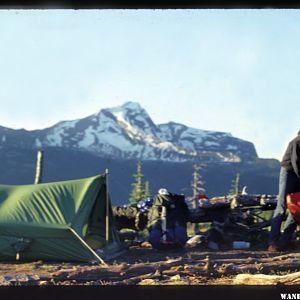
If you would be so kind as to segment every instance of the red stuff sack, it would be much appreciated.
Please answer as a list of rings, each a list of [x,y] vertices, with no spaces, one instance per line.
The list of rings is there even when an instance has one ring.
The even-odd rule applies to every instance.
[[[287,208],[288,208],[290,212],[293,216],[297,223],[300,225],[300,192],[298,192],[296,193],[288,194],[286,198],[287,202]]]

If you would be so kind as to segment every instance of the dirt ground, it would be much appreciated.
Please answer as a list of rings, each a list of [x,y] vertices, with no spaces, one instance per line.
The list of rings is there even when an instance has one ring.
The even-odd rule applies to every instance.
[[[48,263],[40,261],[32,262],[0,262],[0,286],[31,285],[234,285],[238,284],[236,278],[238,274],[258,274],[283,275],[300,271],[300,252],[281,252],[269,253],[265,251],[233,250],[219,252],[205,251],[196,247],[179,250],[160,251],[139,246],[131,246],[126,253],[104,265],[95,265],[76,263]]]

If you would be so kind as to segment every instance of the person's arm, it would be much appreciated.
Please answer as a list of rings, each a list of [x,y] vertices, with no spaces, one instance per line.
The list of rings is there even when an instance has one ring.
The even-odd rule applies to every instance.
[[[159,227],[161,223],[160,214],[161,216],[161,198],[156,195],[154,198],[152,207],[149,209],[148,216],[148,229]]]
[[[296,143],[294,143],[292,147],[291,160],[291,162],[295,173],[300,179],[300,148],[298,144]]]

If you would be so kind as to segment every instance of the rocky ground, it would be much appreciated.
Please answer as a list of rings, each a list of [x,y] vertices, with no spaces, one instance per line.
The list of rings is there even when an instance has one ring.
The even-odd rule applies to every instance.
[[[300,256],[299,251],[269,253],[265,251],[233,250],[214,252],[201,249],[196,247],[182,250],[161,251],[139,246],[131,246],[126,253],[105,265],[93,265],[77,263],[48,263],[40,261],[32,262],[0,262],[0,286],[30,285],[146,285],[218,285],[261,284],[268,282],[268,284],[299,284]]]

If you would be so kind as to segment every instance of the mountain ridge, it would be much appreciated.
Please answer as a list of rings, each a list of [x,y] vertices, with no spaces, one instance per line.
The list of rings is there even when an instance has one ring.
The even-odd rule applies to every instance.
[[[145,109],[136,102],[127,102],[120,106],[101,109],[96,113],[80,119],[66,121],[62,121],[44,129],[29,130],[21,129],[12,129],[0,126],[0,147],[7,145],[24,149],[35,149],[51,147],[59,147],[89,152],[99,157],[106,158],[125,159],[123,160],[133,159],[178,162],[218,162],[222,163],[251,162],[258,158],[253,143],[234,137],[230,133],[204,130],[190,127],[173,121],[161,124],[155,124]]]

